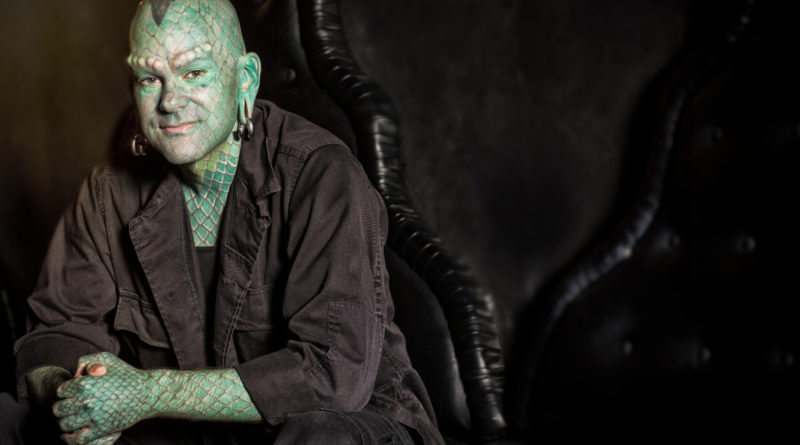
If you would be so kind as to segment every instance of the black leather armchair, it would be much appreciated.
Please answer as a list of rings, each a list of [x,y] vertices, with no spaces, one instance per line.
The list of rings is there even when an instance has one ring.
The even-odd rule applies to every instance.
[[[797,48],[797,4],[731,2],[715,10],[717,24],[706,22],[705,35],[671,67],[669,79],[661,88],[649,140],[635,149],[646,162],[635,166],[632,199],[611,231],[591,245],[529,309],[530,328],[520,339],[524,358],[513,415],[537,438],[556,441],[602,436],[635,442],[667,439],[688,442],[749,437],[767,443],[784,434],[796,437],[799,372],[796,362],[800,340],[800,302],[794,289],[800,243],[794,234],[800,221],[794,208],[800,188],[800,66],[789,54]]]
[[[471,271],[446,250],[441,240],[427,227],[409,199],[405,189],[400,138],[396,114],[390,100],[377,84],[360,69],[349,50],[340,19],[338,2],[333,0],[234,1],[239,11],[248,48],[261,54],[263,67],[260,95],[323,126],[343,139],[357,154],[368,175],[386,203],[390,221],[390,233],[386,254],[391,287],[397,310],[396,320],[406,335],[413,363],[427,385],[443,432],[450,437],[470,440],[495,438],[503,435],[507,426],[502,412],[504,367],[494,320],[492,297],[473,279]]]
[[[291,45],[305,57],[310,74],[296,74],[317,83],[332,103],[331,114],[344,113],[346,130],[318,121],[349,140],[388,206],[392,222],[387,261],[391,265],[398,320],[409,338],[409,349],[430,390],[445,436],[470,441],[484,441],[503,436],[526,442],[565,442],[601,437],[624,441],[733,437],[749,432],[763,438],[778,431],[788,431],[797,410],[782,409],[798,397],[798,300],[792,294],[792,271],[798,270],[797,242],[791,234],[799,222],[790,205],[798,189],[798,104],[800,70],[787,55],[797,39],[789,18],[796,17],[797,7],[747,1],[719,3],[684,52],[653,87],[657,101],[642,104],[650,120],[632,154],[620,203],[621,211],[610,232],[598,237],[557,279],[532,299],[526,314],[509,330],[517,347],[502,357],[493,318],[494,305],[504,303],[483,291],[466,268],[450,257],[414,210],[403,187],[402,163],[396,118],[388,98],[358,67],[347,49],[335,1],[298,1],[299,41]],[[293,14],[293,5],[275,1],[259,8],[285,8]],[[281,90],[263,93],[282,104]],[[510,388],[506,403],[501,395]]]

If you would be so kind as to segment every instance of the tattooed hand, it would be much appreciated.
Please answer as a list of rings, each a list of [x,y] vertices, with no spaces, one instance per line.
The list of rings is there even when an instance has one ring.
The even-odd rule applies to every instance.
[[[118,439],[121,431],[152,415],[153,397],[150,393],[147,383],[149,379],[148,371],[137,370],[110,353],[105,352],[81,357],[76,377],[58,386],[57,394],[62,400],[53,405],[53,411],[63,432],[62,439],[69,444],[91,445],[112,444]]]
[[[60,385],[56,394],[63,399],[53,405],[53,411],[64,434],[62,438],[69,444],[92,445],[110,445],[120,437],[120,433],[140,421],[152,417],[162,417],[203,421],[244,422],[259,423],[262,419],[235,369],[177,370],[140,370],[132,367],[112,354],[105,352],[80,358],[76,377]]]

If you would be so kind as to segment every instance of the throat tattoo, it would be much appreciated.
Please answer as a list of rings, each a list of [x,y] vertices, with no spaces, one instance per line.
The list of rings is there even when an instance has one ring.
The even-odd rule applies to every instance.
[[[192,167],[196,183],[194,187],[184,184],[183,190],[194,239],[194,245],[199,247],[215,245],[222,216],[227,198],[232,185],[239,158],[241,148],[240,144],[231,144],[220,150],[216,150],[210,153],[208,158],[197,161]]]

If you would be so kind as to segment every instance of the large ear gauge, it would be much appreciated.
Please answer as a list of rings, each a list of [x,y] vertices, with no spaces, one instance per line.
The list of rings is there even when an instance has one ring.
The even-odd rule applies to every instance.
[[[149,142],[144,136],[140,134],[136,134],[130,141],[130,147],[131,151],[134,156],[147,156],[147,150],[149,146]]]
[[[237,131],[238,135],[241,140],[249,140],[252,136],[254,132],[254,125],[252,119],[252,112],[249,107],[247,99],[243,100],[244,114],[244,122],[240,122],[240,124]]]

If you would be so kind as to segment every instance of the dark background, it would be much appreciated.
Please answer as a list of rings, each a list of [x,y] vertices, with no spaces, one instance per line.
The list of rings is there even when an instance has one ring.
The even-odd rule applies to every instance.
[[[410,191],[422,215],[439,232],[447,245],[471,265],[484,286],[505,303],[498,307],[501,327],[507,326],[526,304],[604,228],[625,190],[622,169],[626,160],[645,148],[637,137],[637,115],[648,90],[683,47],[693,12],[683,0],[494,0],[385,0],[378,2],[341,0],[343,20],[353,53],[366,71],[380,83],[398,108]],[[0,75],[3,101],[0,110],[0,188],[0,264],[12,303],[17,302],[30,290],[55,222],[92,166],[106,154],[115,126],[130,103],[126,65],[128,22],[137,1],[86,0],[70,2],[0,0]],[[500,332],[505,348],[511,343],[509,332]]]

